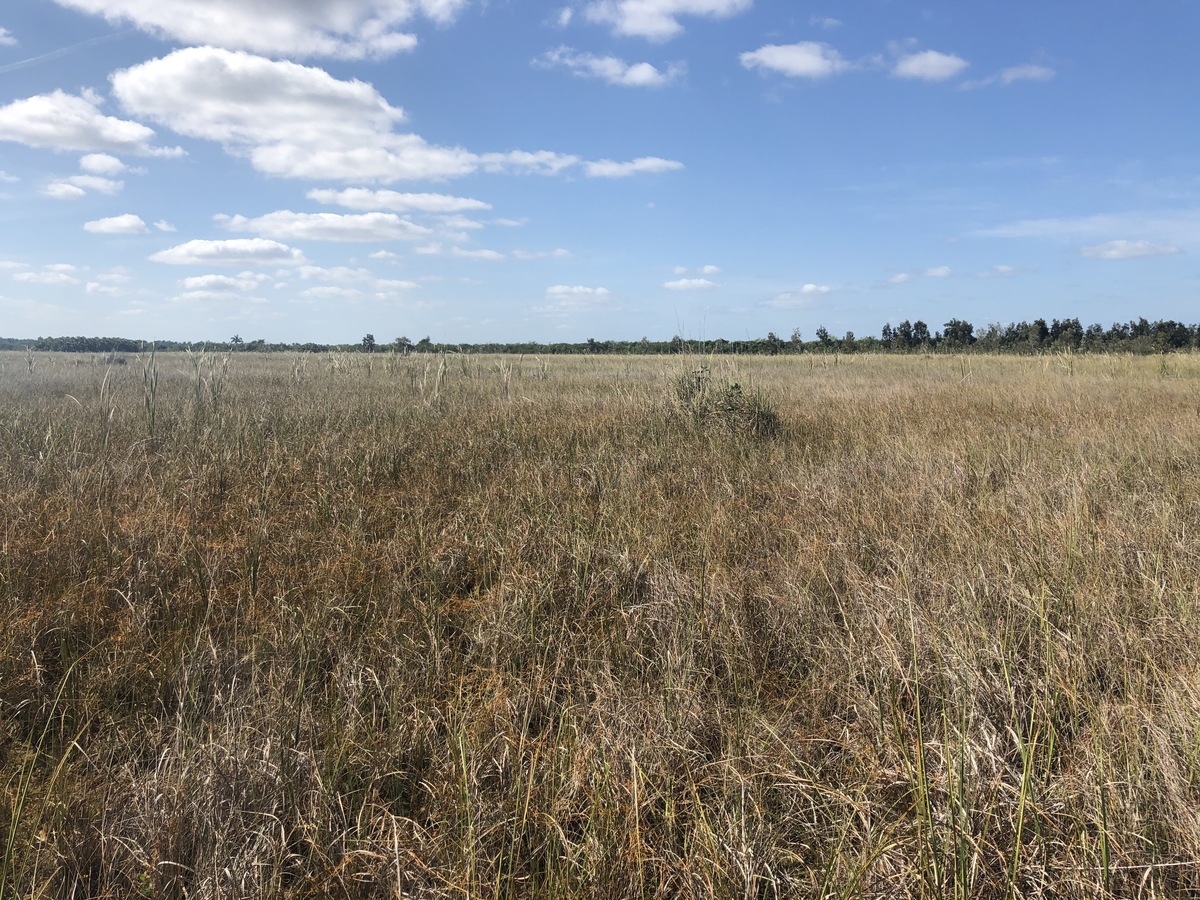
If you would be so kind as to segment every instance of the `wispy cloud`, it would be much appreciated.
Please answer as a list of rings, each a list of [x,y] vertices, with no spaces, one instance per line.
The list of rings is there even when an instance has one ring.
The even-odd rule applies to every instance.
[[[685,168],[681,162],[655,157],[643,157],[627,162],[615,162],[611,160],[603,160],[586,163],[585,172],[588,177],[599,178],[623,178],[638,174],[653,173],[660,173],[679,170]]]
[[[1008,278],[1017,275],[1017,269],[1012,266],[1004,264],[997,264],[988,269],[976,273],[976,277],[981,278]]]
[[[466,249],[455,246],[449,252],[451,256],[467,259],[487,261],[498,261],[504,259],[505,255],[498,251],[491,249]]]
[[[1143,240],[1114,240],[1095,245],[1085,246],[1080,249],[1080,254],[1087,258],[1107,260],[1123,260],[1143,257],[1173,255],[1181,252],[1179,247],[1172,244],[1156,244]]]
[[[566,46],[561,46],[545,53],[535,59],[534,64],[544,68],[562,68],[579,77],[598,79],[615,86],[657,88],[664,87],[680,79],[686,72],[686,65],[680,62],[670,63],[662,70],[647,62],[629,63],[617,56],[601,56],[585,52],[580,52]]]
[[[564,248],[558,248],[548,251],[531,251],[519,249],[513,251],[512,256],[516,259],[524,261],[528,261],[551,258],[556,259],[563,259],[571,257],[571,252]]]
[[[79,285],[79,280],[62,271],[27,272],[23,271],[12,275],[14,281],[36,284],[56,286]]]
[[[771,308],[780,309],[793,309],[813,306],[820,296],[831,293],[833,289],[831,285],[812,283],[806,283],[796,290],[783,292],[765,301],[761,305]]]
[[[560,285],[549,286],[546,291],[546,304],[534,307],[531,311],[538,315],[549,316],[564,316],[577,313],[593,312],[612,308],[613,296],[607,288],[578,285]]]
[[[491,204],[475,199],[436,193],[404,193],[391,190],[375,190],[360,188],[342,190],[322,189],[311,189],[306,195],[309,199],[329,205],[338,205],[347,208],[365,211],[389,210],[399,212],[409,211],[444,214],[469,211],[491,210]]]
[[[1034,238],[1068,241],[1077,239],[1099,241],[1103,239],[1124,240],[1131,238],[1154,241],[1160,245],[1177,245],[1200,244],[1200,211],[1182,211],[1171,210],[1096,214],[1088,216],[1027,219],[969,232],[969,237]]]
[[[1031,63],[1006,68],[995,74],[985,78],[963,82],[959,88],[963,90],[971,90],[996,85],[1007,86],[1020,82],[1043,82],[1052,80],[1057,74],[1056,70],[1047,66]]]
[[[717,285],[709,279],[703,278],[683,278],[663,283],[663,287],[668,290],[680,292],[685,291],[708,290],[715,288]]]

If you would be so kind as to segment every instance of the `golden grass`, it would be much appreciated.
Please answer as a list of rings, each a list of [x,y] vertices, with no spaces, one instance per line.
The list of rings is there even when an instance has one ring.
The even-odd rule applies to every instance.
[[[1200,892],[1200,358],[801,357],[736,359],[586,358],[159,356],[110,365],[89,356],[0,354],[0,897],[1168,897]],[[679,384],[702,364],[717,405],[701,407]],[[779,415],[778,434],[739,416],[742,396]]]

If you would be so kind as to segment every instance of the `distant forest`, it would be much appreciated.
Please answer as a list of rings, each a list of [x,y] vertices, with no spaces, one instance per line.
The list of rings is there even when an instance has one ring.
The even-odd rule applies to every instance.
[[[154,349],[160,351],[200,350],[250,352],[343,352],[422,353],[459,352],[540,355],[569,354],[680,354],[684,353],[776,355],[805,353],[960,352],[968,351],[1031,354],[1050,352],[1105,352],[1147,354],[1200,349],[1200,327],[1169,320],[1149,321],[1143,318],[1106,327],[1096,324],[1085,326],[1076,318],[988,325],[979,329],[967,321],[954,318],[935,331],[922,321],[884,324],[879,336],[857,336],[851,331],[839,337],[819,326],[810,340],[797,328],[785,339],[772,332],[761,338],[696,340],[675,336],[667,341],[626,341],[589,339],[583,342],[540,343],[536,342],[458,344],[438,343],[426,337],[415,342],[404,336],[385,343],[368,334],[355,344],[273,343],[260,339],[246,341],[236,335],[226,342],[144,341],[113,337],[41,337],[34,339],[0,338],[0,350],[24,350],[87,353],[139,353]]]

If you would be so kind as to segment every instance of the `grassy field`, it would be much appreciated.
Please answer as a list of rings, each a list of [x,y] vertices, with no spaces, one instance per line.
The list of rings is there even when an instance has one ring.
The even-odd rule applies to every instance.
[[[529,358],[233,355],[102,358],[0,354],[0,897],[756,898],[1197,896],[1200,877],[1200,357]]]

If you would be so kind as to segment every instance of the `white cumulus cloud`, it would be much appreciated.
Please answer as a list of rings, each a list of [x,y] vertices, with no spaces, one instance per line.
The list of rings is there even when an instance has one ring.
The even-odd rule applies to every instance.
[[[4,27],[0,27],[0,46],[13,46],[17,44],[16,38]]]
[[[92,92],[76,95],[56,91],[16,101],[0,107],[0,139],[21,143],[32,147],[62,150],[87,151],[95,150],[149,155],[172,156],[183,154],[179,148],[164,148],[151,146],[156,133],[151,128],[136,122],[104,115],[99,108],[100,98]]]
[[[801,42],[787,45],[766,45],[756,50],[742,53],[739,58],[745,68],[776,72],[789,77],[820,79],[849,70],[852,66],[833,48],[827,44],[819,42]]]
[[[1122,260],[1142,257],[1172,255],[1181,252],[1179,247],[1173,244],[1156,244],[1143,240],[1113,240],[1104,243],[1082,247],[1080,251],[1081,255],[1088,258],[1108,260]]]
[[[685,73],[686,67],[680,63],[674,63],[661,70],[647,62],[629,63],[615,56],[603,56],[577,51],[567,46],[561,46],[543,54],[535,60],[536,64],[548,68],[563,68],[580,77],[599,79],[616,86],[661,88],[677,80]]]
[[[890,284],[903,284],[912,280],[912,276],[906,272],[901,272],[893,275],[888,279]]]
[[[542,150],[478,153],[462,148],[431,145],[418,135],[395,130],[406,119],[403,110],[392,105],[369,83],[337,79],[322,69],[211,47],[192,47],[116,72],[112,77],[114,93],[129,113],[156,122],[184,135],[220,143],[231,154],[246,158],[261,173],[299,179],[390,183],[399,180],[445,179],[479,172],[557,174],[582,163],[578,156]],[[620,164],[639,172],[646,162],[636,161]]]
[[[684,29],[679,19],[682,15],[718,19],[727,18],[750,9],[754,0],[593,0],[585,9],[585,16],[590,21],[611,26],[617,34],[640,37],[658,41],[667,40],[679,34]]]
[[[145,223],[139,216],[132,214],[125,214],[120,216],[108,217],[93,221],[86,222],[83,227],[87,232],[99,234],[143,234],[149,231]]]
[[[643,157],[627,162],[616,162],[609,160],[590,162],[585,165],[585,172],[588,177],[621,178],[643,173],[658,173],[678,170],[684,167],[681,162],[655,157]]]
[[[466,151],[432,147],[417,136],[394,133],[393,127],[404,119],[404,111],[389,104],[371,85],[358,81],[342,81],[317,68],[209,47],[184,49],[113,74],[113,91],[126,109],[190,137],[219,142],[230,153],[248,158],[263,173],[299,178],[389,180],[402,178],[445,177],[467,174],[477,166]]]
[[[149,259],[156,262],[180,265],[228,265],[235,266],[304,264],[306,260],[301,252],[276,241],[259,238],[247,239],[217,240],[193,240],[153,254]]]
[[[100,176],[110,176],[119,174],[127,169],[126,165],[119,159],[109,154],[101,153],[93,153],[83,156],[80,160],[80,167],[83,171]]]
[[[897,60],[892,70],[894,77],[935,82],[948,80],[959,74],[970,65],[966,60],[956,55],[932,50],[927,50],[903,55]]]
[[[278,240],[314,240],[348,242],[375,242],[424,239],[431,234],[431,229],[415,224],[392,213],[378,212],[359,214],[315,213],[299,213],[288,210],[282,210],[254,218],[218,215],[214,218],[228,230],[253,233]]]
[[[351,59],[386,57],[415,47],[416,37],[398,28],[421,16],[439,23],[450,23],[467,4],[467,0],[299,0],[179,0],[55,0],[62,5],[105,17],[110,23],[130,23],[150,34],[188,44],[248,50],[275,55],[324,56]]]
[[[949,277],[952,273],[952,269],[947,266],[936,267],[928,268],[925,272],[926,277],[935,278],[944,278]]]

